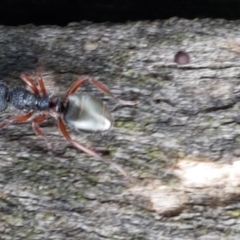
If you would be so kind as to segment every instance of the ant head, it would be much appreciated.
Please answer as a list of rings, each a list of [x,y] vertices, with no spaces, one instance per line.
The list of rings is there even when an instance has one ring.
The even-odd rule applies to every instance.
[[[106,131],[110,129],[113,123],[113,119],[110,112],[102,102],[102,101],[93,96],[86,94],[73,94],[68,97],[67,101],[66,106],[63,113],[64,120],[67,124],[71,126],[77,130],[79,130],[87,132],[91,132]]]
[[[65,107],[63,101],[62,101],[59,99],[57,99],[55,103],[55,111],[58,113],[63,113],[65,111]]]

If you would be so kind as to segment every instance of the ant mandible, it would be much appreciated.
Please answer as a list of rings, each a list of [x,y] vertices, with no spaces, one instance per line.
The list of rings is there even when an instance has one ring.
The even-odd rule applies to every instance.
[[[6,120],[0,123],[0,129],[12,123],[21,123],[29,120],[32,122],[32,126],[38,136],[45,137],[39,126],[39,124],[45,121],[46,117],[50,115],[56,119],[58,124],[58,127],[65,138],[69,142],[76,148],[92,156],[102,160],[110,164],[119,170],[122,174],[128,178],[131,178],[129,173],[124,170],[117,164],[111,161],[108,161],[92,150],[75,140],[71,138],[66,128],[65,123],[79,130],[95,132],[102,131],[106,131],[110,129],[113,123],[113,119],[110,112],[100,100],[90,95],[82,93],[75,93],[81,87],[84,82],[89,82],[95,86],[104,93],[108,94],[122,105],[135,105],[138,101],[128,101],[122,100],[114,96],[107,87],[95,78],[84,76],[79,77],[70,87],[63,98],[55,100],[48,95],[43,80],[41,71],[38,69],[37,76],[37,84],[35,84],[33,79],[27,73],[21,73],[20,78],[31,88],[31,92],[22,87],[15,87],[11,91],[5,83],[0,83],[0,112],[4,111],[8,106],[8,102],[12,104],[16,109],[21,110],[27,113]],[[37,116],[33,116],[37,110],[39,114]]]

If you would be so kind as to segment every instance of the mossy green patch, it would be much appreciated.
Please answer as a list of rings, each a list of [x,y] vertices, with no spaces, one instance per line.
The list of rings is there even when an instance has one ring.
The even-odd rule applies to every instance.
[[[90,185],[94,185],[99,183],[99,175],[95,174],[89,174],[90,175],[87,175],[86,179],[92,184]]]
[[[211,125],[212,124],[217,121],[215,120],[217,119],[212,118],[214,117],[210,117],[205,121],[207,122]]]
[[[123,121],[119,120],[121,121],[116,121],[115,123],[115,127],[119,128],[123,128],[127,129],[131,131],[139,131],[139,128],[140,130],[142,126],[141,125],[141,124],[133,122],[129,122]]]
[[[186,157],[186,154],[183,152],[178,152],[177,154],[178,158],[182,159],[182,158]]]
[[[158,158],[163,154],[159,151],[156,150],[148,152],[148,156],[152,158]]]
[[[206,129],[204,130],[204,134],[207,136],[215,136],[219,134],[220,132],[221,134],[221,129],[217,128],[209,128],[211,129]]]
[[[201,227],[197,228],[194,230],[196,235],[199,236],[206,235],[207,234],[209,230],[208,230],[206,226],[206,228],[204,227]]]
[[[162,152],[157,148],[155,147],[157,146],[152,146],[154,147],[148,147],[144,150],[144,154],[152,159],[158,159],[160,158],[165,154]]]
[[[235,140],[236,143],[240,143],[240,137],[236,137]]]
[[[49,213],[44,214],[43,219],[43,220],[48,221],[54,220],[55,219],[54,214],[47,212]]]
[[[237,218],[240,217],[240,209],[236,209],[236,210],[231,211],[228,213],[232,216],[231,217]]]

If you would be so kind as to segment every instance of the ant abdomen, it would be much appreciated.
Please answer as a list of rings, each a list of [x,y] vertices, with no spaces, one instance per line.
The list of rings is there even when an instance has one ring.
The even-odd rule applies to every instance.
[[[6,110],[8,106],[8,102],[12,104],[16,109],[26,111],[24,112],[40,110],[41,111],[49,110],[50,102],[49,96],[39,96],[29,91],[22,87],[17,87],[13,88],[10,92],[8,86],[4,83],[0,83],[0,112]]]
[[[16,108],[20,110],[28,111],[33,110],[37,110],[37,96],[30,92],[24,88],[20,87],[15,87],[9,94],[9,102]]]

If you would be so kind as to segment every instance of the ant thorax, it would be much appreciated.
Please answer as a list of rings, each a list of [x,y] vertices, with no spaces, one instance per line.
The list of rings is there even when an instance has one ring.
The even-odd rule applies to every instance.
[[[106,107],[101,100],[91,95],[78,93],[79,94],[74,94],[69,96],[63,115],[65,122],[77,130],[91,132],[106,131],[110,129],[113,123],[113,119],[110,112]]]

